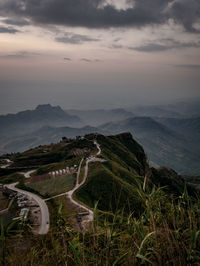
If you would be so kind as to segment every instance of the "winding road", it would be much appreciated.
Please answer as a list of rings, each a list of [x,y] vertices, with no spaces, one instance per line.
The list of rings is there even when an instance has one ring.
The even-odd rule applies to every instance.
[[[10,166],[13,162],[11,160],[7,159],[4,160],[8,163],[6,164],[1,166],[0,168],[4,169]]]
[[[94,214],[92,210],[84,205],[74,200],[73,197],[74,192],[78,190],[86,181],[88,174],[88,165],[90,164],[88,163],[100,161],[98,162],[103,162],[106,160],[95,157],[91,157],[86,160],[86,164],[85,166],[83,179],[80,184],[79,181],[79,179],[81,166],[83,159],[81,161],[79,165],[79,169],[77,175],[76,184],[74,188],[66,193],[67,198],[69,198],[70,202],[79,207],[80,208],[84,209],[89,214],[86,216],[84,216],[84,225],[82,224],[83,229],[85,230],[88,226],[89,223],[93,221],[94,217]],[[98,141],[94,141],[94,143],[96,146],[98,150],[96,156],[100,155],[101,153],[100,145],[96,142]]]
[[[42,234],[47,234],[49,229],[50,224],[49,215],[49,211],[46,202],[41,198],[37,195],[30,192],[26,191],[16,188],[16,185],[19,183],[17,182],[18,183],[13,183],[5,186],[7,187],[7,188],[25,195],[29,197],[30,198],[34,199],[36,201],[40,208],[41,214],[41,221],[40,226],[38,232],[38,234],[44,235]]]
[[[27,172],[21,172],[21,174],[23,174],[25,178],[30,178],[32,173],[36,171],[35,170],[31,170]]]
[[[88,167],[89,163],[98,161],[101,162],[105,162],[105,160],[94,156],[86,159],[86,164],[84,169],[84,173],[83,180],[79,183],[80,172],[84,158],[81,159],[78,169],[76,178],[76,182],[75,187],[71,190],[65,193],[60,194],[50,198],[43,200],[42,198],[35,194],[21,189],[16,188],[17,183],[19,182],[6,185],[7,188],[25,195],[35,200],[39,206],[40,207],[41,215],[41,221],[40,226],[38,232],[38,234],[47,234],[49,230],[50,222],[49,215],[49,211],[47,205],[45,201],[54,198],[64,195],[66,195],[70,202],[75,205],[82,209],[84,209],[89,214],[86,216],[84,216],[84,224],[82,224],[83,230],[85,230],[90,222],[93,221],[94,215],[92,210],[84,205],[74,200],[73,197],[74,192],[78,190],[86,181],[88,174]],[[101,149],[99,144],[98,144],[96,140],[94,140],[94,144],[96,145],[98,151],[96,155],[97,156],[101,154]],[[26,178],[29,178],[31,173],[35,170],[33,170],[25,173],[23,173]]]

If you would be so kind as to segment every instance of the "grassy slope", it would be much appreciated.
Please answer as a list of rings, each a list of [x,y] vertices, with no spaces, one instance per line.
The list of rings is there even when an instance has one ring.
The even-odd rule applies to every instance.
[[[54,179],[45,180],[38,182],[30,184],[27,184],[26,186],[31,188],[38,192],[39,192],[40,195],[45,196],[53,196],[62,193],[66,192],[72,189],[74,185],[75,181],[75,176],[73,175],[63,175],[65,176],[57,177]]]
[[[91,163],[89,166],[88,179],[86,183],[76,194],[78,199],[91,207],[94,207],[95,202],[98,202],[98,209],[105,211],[110,211],[114,212],[118,209],[125,209],[126,212],[133,210],[137,212],[143,208],[138,200],[137,188],[143,183],[143,176],[145,169],[145,164],[146,158],[141,146],[135,142],[129,134],[123,134],[115,137],[114,136],[106,137],[99,134],[97,138],[102,150],[102,156],[108,161],[105,163]]]
[[[118,211],[113,215],[106,216],[106,212],[95,212],[92,230],[83,234],[75,231],[70,227],[68,214],[58,211],[59,200],[55,205],[52,199],[52,215],[55,219],[48,234],[42,237],[34,236],[28,233],[19,238],[17,234],[12,233],[12,238],[0,245],[0,254],[6,254],[0,257],[1,265],[20,265],[23,260],[23,265],[149,265],[200,265],[200,237],[199,200],[190,198],[186,190],[182,195],[177,197],[176,192],[181,193],[184,184],[174,182],[173,175],[176,179],[176,174],[164,169],[153,173],[155,178],[150,180],[157,184],[165,181],[173,190],[168,189],[168,193],[155,187],[143,191],[139,184],[143,182],[143,176],[145,172],[145,156],[141,147],[126,135],[112,137],[97,136],[103,151],[102,155],[107,159],[107,163],[90,163],[87,183],[77,193],[77,198],[93,207],[95,202],[99,200],[98,207],[103,210]],[[124,215],[123,208],[125,207],[128,215]],[[105,220],[98,216],[103,215]]]

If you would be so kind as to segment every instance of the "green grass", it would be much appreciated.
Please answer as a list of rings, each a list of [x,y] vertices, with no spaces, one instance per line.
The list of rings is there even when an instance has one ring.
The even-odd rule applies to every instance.
[[[123,209],[127,212],[130,212],[130,209],[134,208],[135,212],[141,211],[142,207],[139,202],[137,192],[134,186],[126,182],[126,179],[122,179],[121,177],[116,175],[111,171],[103,164],[97,162],[89,164],[88,178],[85,184],[76,192],[76,196],[78,200],[93,208],[95,203],[98,202],[98,209],[104,211],[110,211],[114,213],[117,209]],[[127,175],[127,180],[132,179],[134,183],[138,186],[137,179],[130,175]]]
[[[18,208],[17,203],[18,202],[14,201],[11,206],[9,210],[10,211],[2,215],[0,215],[0,226],[2,222],[3,225],[7,225],[12,222],[12,219],[18,216],[19,209]]]
[[[148,176],[145,190],[142,186],[146,169],[146,157],[141,146],[131,139],[129,133],[110,137],[98,136],[98,140],[103,150],[102,156],[108,161],[104,163],[97,162],[89,164],[89,172],[86,184],[80,188],[76,194],[78,200],[94,208],[94,220],[89,231],[82,233],[76,231],[70,226],[66,198],[54,199],[47,203],[50,207],[51,225],[49,233],[41,237],[23,233],[20,238],[18,236],[10,238],[3,246],[5,256],[2,261],[3,265],[24,265],[103,265],[107,266],[124,265],[130,266],[135,265],[200,265],[200,201],[196,196],[190,197],[191,193],[183,182],[178,179],[178,175],[171,175],[170,172],[154,170],[147,172],[154,176]],[[40,193],[50,193],[54,195],[63,192],[64,184],[58,179],[54,179],[32,184],[32,186],[39,186]],[[168,189],[159,187],[159,183],[162,187],[168,185]],[[34,191],[39,188],[33,187]],[[97,202],[97,209],[95,208]]]
[[[67,167],[67,166],[70,167],[75,165],[79,165],[81,158],[81,156],[76,156],[78,157],[69,160],[57,163],[52,163],[41,167],[36,170],[38,171],[35,171],[34,175],[40,175],[51,172],[52,171],[63,169]]]
[[[64,176],[58,177],[54,179],[51,179],[38,182],[30,184],[27,184],[26,186],[31,188],[38,192],[39,192],[39,194],[45,197],[53,196],[66,192],[70,190],[74,187],[75,181],[75,175],[66,175]]]
[[[19,182],[23,182],[24,180],[24,176],[18,173],[15,173],[5,176],[0,177],[0,183],[6,184],[10,183]]]
[[[5,197],[1,191],[0,192],[0,210],[2,210],[6,208],[7,208],[7,207],[9,203],[9,199]]]
[[[42,237],[24,234],[20,237],[13,235],[4,242],[4,257],[2,261],[2,265],[19,265],[23,261],[23,265],[87,265],[131,265],[170,265],[174,266],[179,265],[200,265],[200,237],[199,200],[190,198],[185,190],[181,197],[175,198],[172,194],[170,197],[160,188],[154,188],[145,193],[140,187],[138,191],[140,195],[139,199],[145,206],[144,211],[136,218],[132,212],[125,216],[123,211],[117,211],[111,215],[110,213],[95,211],[92,229],[84,234],[77,232],[70,227],[68,214],[62,211],[62,206],[51,205],[54,207],[52,214],[56,217],[56,221],[51,225],[51,229],[49,233]]]

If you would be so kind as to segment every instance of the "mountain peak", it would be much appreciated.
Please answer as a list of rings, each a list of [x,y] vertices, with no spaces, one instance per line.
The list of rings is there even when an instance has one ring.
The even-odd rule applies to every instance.
[[[54,109],[55,110],[63,111],[61,107],[59,106],[53,106],[50,104],[41,104],[43,105],[38,105],[35,110],[42,111],[49,111]]]

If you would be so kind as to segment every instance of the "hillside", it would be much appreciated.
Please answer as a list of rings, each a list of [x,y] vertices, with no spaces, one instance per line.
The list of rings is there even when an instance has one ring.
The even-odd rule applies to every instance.
[[[199,211],[198,192],[173,170],[166,167],[158,169],[150,168],[142,146],[135,141],[130,133],[123,133],[116,135],[104,135],[94,133],[73,139],[64,137],[59,143],[36,147],[25,152],[13,155],[6,159],[2,157],[1,164],[10,163],[6,168],[1,168],[0,175],[0,183],[8,183],[19,182],[19,188],[15,188],[15,184],[7,185],[7,190],[0,194],[0,200],[1,206],[7,206],[10,196],[9,189],[22,193],[31,193],[31,199],[24,199],[20,194],[7,213],[0,214],[1,226],[1,235],[6,236],[1,238],[0,261],[4,265],[18,265],[23,257],[24,265],[51,265],[53,260],[55,265],[92,265],[98,261],[100,265],[117,265],[119,261],[126,265],[138,265],[142,264],[165,265],[166,261],[177,265],[179,261],[194,264],[199,261],[198,255],[199,237],[196,228],[200,227],[198,216]],[[27,220],[11,222],[20,212],[20,206],[25,204],[30,212]],[[48,215],[44,215],[43,204],[49,210],[50,220]],[[38,235],[42,228],[44,224],[43,236]],[[36,204],[38,200],[42,202],[41,206]],[[43,219],[47,219],[42,224]]]
[[[156,118],[156,120],[157,120],[164,125],[165,125],[175,131],[182,134],[190,140],[194,142],[199,141],[200,139],[200,117],[196,117],[194,118],[181,119],[173,118]]]
[[[200,170],[199,166],[200,164],[198,153],[196,149],[195,150],[191,144],[191,141],[182,134],[181,135],[181,130],[178,132],[160,123],[149,117],[134,117],[122,121],[104,124],[100,128],[106,132],[108,132],[111,134],[116,134],[122,132],[127,131],[131,132],[134,137],[144,148],[148,156],[149,160],[155,163],[159,166],[164,166],[166,165],[180,173],[194,174],[198,174]]]
[[[1,146],[1,153],[7,153],[15,151],[16,152],[21,152],[39,145],[44,145],[50,143],[57,143],[62,137],[73,138],[79,135],[82,135],[94,132],[104,132],[101,130],[97,129],[93,127],[87,126],[81,128],[65,127],[44,126],[39,129],[35,131],[25,134],[23,134],[14,138],[7,138],[7,141],[2,141]]]
[[[136,213],[140,207],[137,198],[136,188],[144,181],[145,170],[147,166],[146,163],[146,158],[142,147],[132,139],[132,136],[128,133],[115,136],[108,136],[98,135],[97,140],[101,147],[102,151],[102,155],[106,162],[102,164],[96,163],[90,166],[88,180],[86,184],[78,191],[77,195],[78,199],[84,202],[92,208],[98,200],[98,208],[104,211],[110,211],[114,212],[118,209],[124,208],[127,212],[134,207]]]
[[[91,165],[87,183],[78,191],[77,196],[80,201],[82,201],[91,207],[94,207],[95,202],[98,202],[98,206],[101,210],[114,212],[118,209],[123,209],[128,212],[134,209],[135,216],[138,210],[143,211],[138,195],[138,189],[143,185],[145,176],[148,176],[150,183],[155,185],[166,186],[166,191],[179,195],[183,193],[185,184],[185,180],[174,171],[167,168],[161,168],[157,170],[153,168],[151,170],[147,162],[147,158],[142,147],[133,139],[131,133],[123,133],[115,136],[108,136],[98,135],[97,140],[102,149],[102,156],[106,159],[106,163],[102,164],[98,163]],[[190,186],[187,187],[190,194],[195,194]]]

